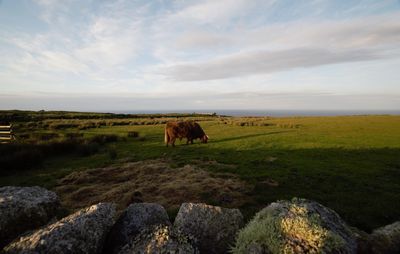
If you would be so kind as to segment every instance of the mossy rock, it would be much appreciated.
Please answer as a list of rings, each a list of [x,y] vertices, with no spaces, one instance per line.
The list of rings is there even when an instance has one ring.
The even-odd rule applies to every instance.
[[[290,201],[279,201],[271,204],[256,214],[246,227],[241,230],[237,238],[236,245],[233,249],[233,253],[357,253],[357,246],[355,238],[352,232],[339,215],[332,210],[323,206],[316,202],[303,199],[294,198]]]
[[[400,253],[400,220],[394,223],[375,230],[372,233],[370,237],[370,241],[371,253],[384,253],[391,254]]]
[[[157,253],[164,254],[170,254],[174,253],[179,254],[198,254],[200,253],[196,246],[196,241],[193,237],[182,234],[179,230],[173,229],[168,225],[159,225],[155,226],[152,226],[144,230],[138,235],[129,243],[123,246],[119,254],[135,254],[139,253],[148,254]]]

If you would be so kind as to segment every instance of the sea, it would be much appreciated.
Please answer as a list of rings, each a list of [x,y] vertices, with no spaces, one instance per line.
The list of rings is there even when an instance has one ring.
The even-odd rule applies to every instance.
[[[154,114],[161,113],[159,114],[176,113],[198,113],[211,114],[216,113],[217,115],[234,116],[271,116],[276,117],[299,116],[341,116],[364,115],[400,115],[400,110],[230,110],[216,109],[212,110],[208,109],[199,109],[195,110],[136,110],[128,111],[130,110],[118,111],[111,111],[111,113],[136,114]]]

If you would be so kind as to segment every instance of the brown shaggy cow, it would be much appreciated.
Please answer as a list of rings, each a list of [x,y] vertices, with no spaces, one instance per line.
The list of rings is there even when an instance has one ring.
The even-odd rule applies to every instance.
[[[193,144],[193,140],[198,138],[201,139],[202,144],[203,143],[207,143],[208,139],[208,137],[198,123],[197,123],[193,121],[182,121],[178,122],[169,122],[166,124],[165,131],[165,142],[167,147],[169,143],[173,145],[171,146],[175,146],[175,141],[178,137],[181,141],[182,137],[187,139],[187,144],[191,143],[192,144]]]

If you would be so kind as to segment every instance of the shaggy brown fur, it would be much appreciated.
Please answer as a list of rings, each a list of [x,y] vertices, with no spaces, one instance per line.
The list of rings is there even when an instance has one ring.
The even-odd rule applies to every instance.
[[[187,139],[187,144],[191,143],[192,145],[194,139],[200,139],[202,143],[207,143],[208,139],[208,137],[198,123],[191,121],[183,121],[179,122],[169,122],[166,124],[165,131],[165,142],[167,147],[169,143],[173,145],[171,146],[175,146],[175,141],[178,137],[181,141],[182,137]]]

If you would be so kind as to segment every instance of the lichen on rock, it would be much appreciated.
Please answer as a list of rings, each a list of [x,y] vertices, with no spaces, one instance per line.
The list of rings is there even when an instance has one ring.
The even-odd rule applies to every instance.
[[[335,212],[321,205],[316,202],[303,199],[294,198],[292,201],[280,201],[271,204],[259,212],[239,234],[237,238],[236,245],[233,249],[233,253],[333,253],[356,253],[357,247],[354,237],[351,231],[347,226]]]
[[[163,225],[157,225],[144,230],[129,243],[124,246],[118,254],[150,254],[154,253],[183,254],[199,254],[199,251],[196,247],[196,240],[192,237],[185,235],[177,229],[172,229],[171,226]]]
[[[391,224],[377,229],[373,231],[369,238],[369,243],[372,253],[384,253],[391,254],[400,253],[400,221]]]
[[[108,203],[100,203],[81,210],[39,230],[26,234],[5,247],[3,253],[22,253],[26,254],[41,253],[48,253],[67,254],[78,253],[97,254],[101,252],[106,235],[111,227],[114,223],[115,209],[115,205]]]
[[[0,248],[1,248],[20,234],[24,232],[46,224],[51,219],[54,217],[60,204],[56,193],[47,190],[38,186],[30,187],[25,187],[8,186],[0,188]]]
[[[144,230],[152,226],[163,225],[171,225],[168,215],[164,208],[161,205],[153,203],[133,203],[124,211],[115,224],[112,228],[108,237],[104,252],[109,253],[118,253],[122,247],[128,243]]]
[[[234,244],[235,237],[243,222],[243,217],[241,213],[238,209],[231,209],[214,206],[201,203],[196,204],[194,203],[183,203],[181,206],[173,226],[185,234],[195,237],[198,241],[199,248],[202,253],[228,253],[230,245]]]

